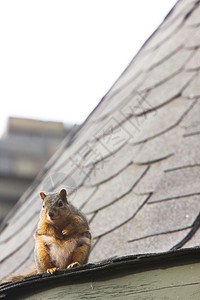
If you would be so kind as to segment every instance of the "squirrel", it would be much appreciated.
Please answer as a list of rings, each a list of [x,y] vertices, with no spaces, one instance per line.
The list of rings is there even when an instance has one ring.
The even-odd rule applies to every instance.
[[[37,230],[34,235],[35,241],[35,251],[34,249],[36,269],[28,274],[12,276],[10,278],[11,281],[21,280],[25,277],[35,274],[46,272],[52,274],[58,269],[69,269],[87,263],[92,243],[92,237],[90,232],[88,223],[85,217],[81,212],[68,202],[67,196],[67,192],[65,189],[61,189],[59,193],[51,193],[47,194],[43,192],[40,192],[40,196],[43,201],[43,206],[40,215],[40,220],[38,224]]]

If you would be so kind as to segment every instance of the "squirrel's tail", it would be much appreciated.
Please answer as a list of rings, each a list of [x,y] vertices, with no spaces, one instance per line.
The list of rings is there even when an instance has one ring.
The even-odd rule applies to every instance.
[[[2,279],[2,281],[0,281],[1,282],[16,281],[24,280],[22,279],[25,277],[26,277],[37,274],[37,272],[36,268],[34,268],[29,272],[24,274],[16,275],[12,275],[12,274]]]

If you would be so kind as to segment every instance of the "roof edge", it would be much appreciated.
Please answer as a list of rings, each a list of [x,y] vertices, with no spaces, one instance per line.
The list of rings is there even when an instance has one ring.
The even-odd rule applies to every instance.
[[[0,298],[4,299],[10,297],[15,298],[33,293],[31,288],[34,286],[34,290],[43,291],[50,288],[48,286],[55,287],[64,284],[66,285],[84,282],[90,282],[93,280],[107,280],[107,279],[150,270],[154,270],[162,268],[168,268],[181,265],[186,265],[192,263],[200,263],[200,247],[195,247],[193,248],[186,248],[173,251],[136,255],[131,255],[119,257],[113,257],[98,263],[83,265],[70,270],[58,270],[55,274],[51,275],[47,273],[39,274],[26,277],[21,281],[13,282],[7,282],[0,284]]]

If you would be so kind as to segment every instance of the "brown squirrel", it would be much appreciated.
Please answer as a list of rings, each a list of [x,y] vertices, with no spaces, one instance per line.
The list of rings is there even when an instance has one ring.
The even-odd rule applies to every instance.
[[[47,272],[53,274],[58,269],[67,269],[87,263],[92,241],[92,239],[88,223],[85,217],[81,212],[68,202],[67,197],[67,193],[65,189],[61,189],[59,193],[53,193],[45,194],[44,192],[40,192],[40,196],[43,201],[43,207],[40,214],[40,219],[37,230],[34,236],[35,240],[35,256],[36,270],[28,274],[16,276],[11,276],[9,280],[20,280],[27,276],[38,273]]]

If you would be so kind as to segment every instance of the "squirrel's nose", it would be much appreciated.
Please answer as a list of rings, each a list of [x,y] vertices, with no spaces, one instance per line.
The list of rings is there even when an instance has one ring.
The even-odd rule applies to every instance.
[[[52,218],[53,218],[54,214],[53,212],[49,212],[49,217]]]

